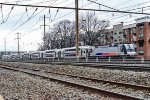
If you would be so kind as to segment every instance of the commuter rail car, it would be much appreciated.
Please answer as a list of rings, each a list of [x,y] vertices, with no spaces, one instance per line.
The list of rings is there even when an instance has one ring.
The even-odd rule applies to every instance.
[[[10,55],[2,55],[2,60],[10,60],[10,58],[11,60]]]
[[[43,51],[34,51],[36,52],[31,52],[30,55],[30,59],[35,60],[39,60],[43,59]]]
[[[93,58],[98,57],[135,57],[136,55],[136,54],[133,44],[114,44],[116,45],[104,46],[96,46],[98,47],[90,46],[79,46],[79,56],[77,57],[81,58],[85,58],[89,57]],[[55,59],[59,59],[76,58],[76,47],[68,47],[70,48],[57,49],[41,51],[37,51],[26,53],[21,54],[17,55],[19,54],[15,54],[8,56],[2,58],[4,59],[20,59],[22,56],[22,60],[29,60],[27,59],[35,60],[52,59],[50,58]]]
[[[79,58],[84,58],[92,56],[92,51],[93,53],[94,46],[79,46]],[[71,47],[69,48],[64,48],[64,54],[63,58],[75,58],[76,56],[76,47]]]
[[[25,60],[27,60],[31,58],[31,54],[29,53],[22,53],[21,56],[22,54],[22,59]]]
[[[135,57],[136,55],[135,49],[133,45],[134,44],[115,44],[117,45],[105,46],[98,46],[97,48],[93,49],[93,56],[98,57]]]
[[[46,59],[55,58],[56,57],[56,53],[55,50],[47,50],[43,51],[43,58]]]

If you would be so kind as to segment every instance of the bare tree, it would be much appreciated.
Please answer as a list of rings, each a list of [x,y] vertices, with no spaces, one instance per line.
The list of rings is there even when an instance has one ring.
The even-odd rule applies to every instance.
[[[63,48],[67,47],[71,47],[75,45],[75,26],[74,22],[72,22],[68,20],[63,20],[59,22],[58,22],[55,24],[54,24],[52,29],[47,33],[46,32],[45,39],[43,38],[43,42],[45,40],[45,47],[44,44],[42,48],[47,49]]]
[[[87,45],[93,45],[98,43],[98,34],[105,29],[106,29],[107,26],[108,28],[109,22],[110,21],[100,20],[94,15],[94,13],[87,12],[85,15],[81,15],[80,20],[80,37],[81,41],[82,41]]]
[[[68,20],[62,20],[53,25],[53,27],[47,34],[46,32],[45,41],[45,46],[43,45],[45,47],[39,46],[43,49],[49,49],[62,48],[71,47],[75,46],[75,22],[72,22]],[[92,13],[87,12],[85,15],[81,15],[80,20],[80,25],[79,23],[80,29],[80,39],[81,43],[82,41],[87,45],[94,45],[99,43],[98,40],[98,35],[104,30],[108,27],[109,23],[109,21],[100,20]]]
[[[57,33],[57,42],[60,47],[58,48],[63,48],[68,47],[76,45],[75,44],[74,40],[75,36],[74,22],[72,22],[68,20],[65,20],[61,21],[55,24],[54,26],[54,30],[55,32],[53,33]]]

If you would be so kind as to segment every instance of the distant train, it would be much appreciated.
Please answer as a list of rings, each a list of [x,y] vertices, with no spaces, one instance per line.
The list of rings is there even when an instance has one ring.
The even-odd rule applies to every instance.
[[[92,46],[79,46],[79,58],[96,57],[100,57],[98,58],[103,57],[135,57],[136,55],[135,49],[133,44],[113,44],[115,45],[99,46],[96,47]],[[57,49],[41,51],[37,51],[26,53],[17,54],[9,55],[5,55],[1,58],[4,59],[19,59],[26,60],[31,59],[35,60],[39,59],[43,60],[41,59],[54,59],[58,58],[63,59],[72,58],[76,58],[76,47],[71,47],[67,48]]]

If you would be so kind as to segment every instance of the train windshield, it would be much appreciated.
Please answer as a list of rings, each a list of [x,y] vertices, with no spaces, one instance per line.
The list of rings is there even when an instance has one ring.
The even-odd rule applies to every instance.
[[[125,45],[127,52],[134,52],[135,50],[134,46],[131,44],[125,44]]]

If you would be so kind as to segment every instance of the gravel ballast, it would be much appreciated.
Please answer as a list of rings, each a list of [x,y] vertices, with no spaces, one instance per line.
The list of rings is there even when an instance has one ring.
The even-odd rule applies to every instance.
[[[56,65],[40,64],[24,63],[10,62],[5,64],[10,65],[14,65],[14,67],[26,68],[35,69],[46,71],[54,72],[65,73],[73,75],[77,75],[82,76],[91,77],[99,79],[109,80],[113,81],[126,83],[131,84],[141,85],[150,86],[150,73],[148,72],[140,72],[130,71],[118,70],[102,69],[98,68],[84,67],[80,66],[62,65]],[[134,95],[134,93],[131,93],[135,91],[131,89],[130,91],[130,89],[126,91],[123,91],[127,93],[127,94],[137,96],[135,95],[142,97],[140,98],[149,98],[150,96],[148,92],[146,90],[144,93],[140,91],[136,91]],[[122,89],[124,88],[121,88],[113,91],[119,92],[123,92]],[[105,89],[110,86],[107,86],[107,84]],[[84,83],[84,81],[81,81],[81,83]],[[98,84],[96,85],[103,86],[99,84]],[[64,79],[66,79],[65,77]],[[144,94],[144,97],[143,96]]]
[[[77,75],[91,77],[99,79],[108,80],[119,82],[132,84],[141,85],[149,86],[150,88],[150,72],[139,72],[131,71],[117,70],[105,69],[97,68],[87,67],[79,66],[63,65],[56,65],[40,64],[24,63],[10,62],[6,64],[10,65],[8,64],[12,65],[13,63],[16,68],[16,66],[24,68],[26,67],[27,68],[32,68],[37,69],[44,70],[52,72],[56,72],[65,73],[73,75]]]
[[[60,84],[56,82],[54,82],[36,77],[21,73],[12,71],[4,70],[5,69],[0,69],[0,95],[6,100],[64,100],[69,99],[73,100],[80,99],[90,100],[88,99],[97,100],[102,99],[106,100],[110,100],[109,99],[103,96],[97,95],[99,94],[94,94],[87,91],[83,91],[83,90],[70,87],[66,86],[62,84]]]

